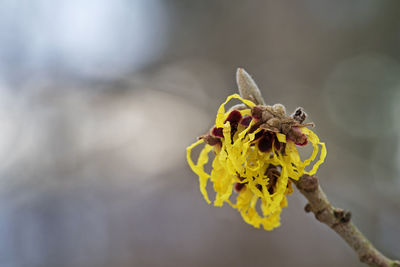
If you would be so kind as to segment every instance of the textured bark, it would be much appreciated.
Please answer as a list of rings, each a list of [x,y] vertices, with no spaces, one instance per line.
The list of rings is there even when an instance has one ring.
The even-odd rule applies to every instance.
[[[313,212],[317,220],[327,225],[343,238],[349,246],[351,246],[358,255],[360,261],[372,266],[383,267],[400,267],[400,262],[388,258],[378,251],[357,228],[351,221],[351,213],[348,211],[333,207],[319,185],[317,177],[315,176],[303,175],[298,181],[294,181],[298,189],[306,198],[309,202],[305,207],[305,212]]]

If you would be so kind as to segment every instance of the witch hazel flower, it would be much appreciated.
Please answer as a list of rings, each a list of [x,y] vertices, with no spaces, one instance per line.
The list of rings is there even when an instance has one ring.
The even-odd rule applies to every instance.
[[[283,207],[287,206],[286,196],[293,192],[292,183],[305,174],[314,175],[319,167],[323,163],[327,153],[325,144],[321,142],[316,134],[307,127],[314,125],[310,123],[304,123],[307,114],[299,107],[293,114],[288,115],[284,106],[280,104],[271,105],[263,105],[263,100],[256,96],[243,98],[237,94],[233,94],[219,107],[216,117],[214,126],[196,142],[187,148],[187,160],[190,167],[199,177],[200,190],[206,201],[211,203],[206,187],[210,181],[215,192],[214,206],[221,206],[226,203],[239,212],[246,223],[258,228],[262,225],[265,230],[272,230],[280,225],[280,215]],[[307,145],[313,145],[313,152],[308,159],[302,160],[297,149]],[[205,144],[196,162],[192,160],[191,152],[193,148],[201,144]],[[226,111],[225,106],[232,99],[239,99],[243,104]],[[212,168],[210,173],[205,171],[205,166],[210,160],[210,156],[213,157],[211,164]]]

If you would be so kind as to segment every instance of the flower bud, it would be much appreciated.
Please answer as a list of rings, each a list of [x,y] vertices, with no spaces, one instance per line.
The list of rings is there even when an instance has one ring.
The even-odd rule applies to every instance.
[[[286,108],[281,104],[274,104],[272,108],[273,108],[273,110],[278,116],[283,117],[286,115]]]

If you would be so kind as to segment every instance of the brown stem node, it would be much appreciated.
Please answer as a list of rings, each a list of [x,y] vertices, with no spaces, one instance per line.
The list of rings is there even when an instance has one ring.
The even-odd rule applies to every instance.
[[[308,203],[307,203],[304,208],[305,212],[309,213],[310,212],[312,211],[312,208],[310,204]]]
[[[303,175],[299,180],[296,185],[300,186],[302,191],[309,192],[313,192],[317,190],[319,185],[318,182],[318,180],[316,176]]]
[[[358,255],[359,260],[371,266],[384,267],[399,267],[400,265],[398,261],[391,260],[385,256],[374,247],[351,221],[351,212],[338,208],[333,207],[327,198],[325,194],[319,185],[317,177],[315,176],[304,175],[299,180],[294,182],[301,193],[305,196],[308,202],[304,210],[313,212],[317,220],[327,225],[343,238],[349,246],[351,246]]]

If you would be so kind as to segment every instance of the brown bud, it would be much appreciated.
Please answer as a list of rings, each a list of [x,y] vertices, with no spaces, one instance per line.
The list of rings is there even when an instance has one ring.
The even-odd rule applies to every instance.
[[[298,107],[295,111],[291,116],[292,118],[300,123],[303,123],[306,118],[307,118],[307,114],[305,112],[302,107]]]
[[[275,114],[279,116],[280,117],[284,117],[286,115],[286,111],[285,107],[281,104],[276,104],[272,106],[272,108]]]
[[[348,223],[351,219],[352,215],[350,211],[345,211],[343,218],[342,217],[341,222],[346,223]]]
[[[310,204],[308,202],[304,208],[305,212],[307,212],[307,213],[312,211],[312,208]]]
[[[337,208],[334,210],[334,216],[339,219],[343,218],[344,216],[345,211],[343,209]]]
[[[269,126],[277,129],[280,130],[281,126],[281,121],[277,118],[272,118],[267,121],[267,125],[269,125]]]
[[[265,122],[266,122],[272,118],[273,118],[273,115],[268,110],[264,110],[266,111],[263,111],[262,116],[262,121]]]

